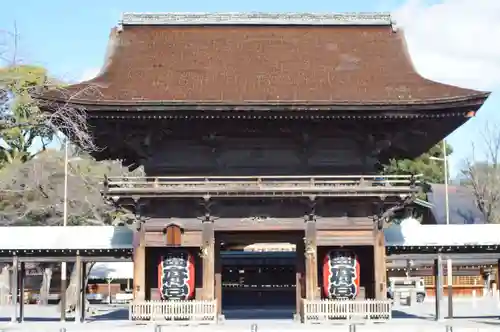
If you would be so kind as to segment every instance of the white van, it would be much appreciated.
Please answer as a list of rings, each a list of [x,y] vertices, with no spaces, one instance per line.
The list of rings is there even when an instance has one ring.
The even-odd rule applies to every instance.
[[[416,298],[417,302],[422,303],[426,296],[425,283],[424,278],[418,277],[390,277],[387,292],[387,297],[390,299],[394,299],[394,293],[397,292],[400,294],[400,298],[405,298],[410,297],[412,292],[416,292]]]

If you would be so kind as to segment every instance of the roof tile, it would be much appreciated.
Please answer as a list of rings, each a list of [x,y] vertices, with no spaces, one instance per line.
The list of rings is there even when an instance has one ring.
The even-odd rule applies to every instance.
[[[69,87],[66,96],[74,95],[75,91],[80,91],[72,100],[118,101],[180,101],[241,103],[255,101],[273,102],[309,101],[336,103],[406,103],[425,102],[460,97],[477,96],[479,92],[438,83],[422,78],[414,69],[406,48],[402,30],[394,32],[392,26],[342,25],[311,25],[307,26],[287,25],[127,25],[119,29],[114,29],[111,35],[107,61],[100,75],[89,81]],[[62,98],[52,91],[44,96]],[[95,87],[81,91],[88,86]]]

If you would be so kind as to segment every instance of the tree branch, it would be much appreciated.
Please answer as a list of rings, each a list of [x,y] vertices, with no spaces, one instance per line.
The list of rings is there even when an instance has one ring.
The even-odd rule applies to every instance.
[[[483,215],[486,221],[492,223],[500,223],[500,170],[499,166],[500,146],[500,128],[496,126],[487,125],[483,132],[484,154],[484,158],[478,159],[476,153],[476,146],[472,143],[472,158],[465,160],[465,166],[462,172],[465,178],[465,184],[471,188],[477,203],[477,206]]]

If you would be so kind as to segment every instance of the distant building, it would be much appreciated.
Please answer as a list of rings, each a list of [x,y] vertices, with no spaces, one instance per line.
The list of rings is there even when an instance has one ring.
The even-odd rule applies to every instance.
[[[483,288],[487,288],[493,279],[491,271],[495,270],[497,263],[496,259],[492,259],[485,254],[485,258],[476,256],[470,259],[463,258],[454,260],[453,284],[455,289],[453,293],[461,295],[470,295],[473,291],[482,292]],[[477,206],[473,191],[465,186],[455,185],[448,185],[448,191],[450,220],[450,224],[463,225],[485,224],[486,220]],[[427,195],[427,201],[416,200],[415,204],[416,214],[420,216],[423,224],[432,224],[445,225],[446,221],[445,184],[431,184],[431,190]],[[432,271],[432,259],[413,262],[411,276],[424,276],[428,295],[433,295],[434,291],[435,283]],[[403,276],[406,274],[407,264],[406,260],[398,258],[395,254],[387,264],[389,276]]]
[[[486,223],[484,216],[478,208],[472,190],[464,186],[456,185],[450,185],[448,188],[449,201],[450,221],[451,224],[482,224]],[[431,184],[431,192],[428,193],[428,202],[432,205],[431,210],[433,219],[433,222],[425,222],[427,223],[446,224],[445,184]]]

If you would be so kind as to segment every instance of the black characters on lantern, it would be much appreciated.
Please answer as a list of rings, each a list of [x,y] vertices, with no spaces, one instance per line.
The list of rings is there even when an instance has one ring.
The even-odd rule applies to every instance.
[[[329,253],[329,277],[328,281],[329,285],[328,290],[328,298],[347,299],[354,299],[358,293],[358,283],[356,282],[358,277],[357,260],[355,254],[351,252],[337,251],[333,251]]]
[[[162,300],[187,300],[191,292],[189,282],[189,265],[188,254],[180,252],[181,253],[170,254],[164,259],[160,265],[161,271],[161,279],[160,292]]]

